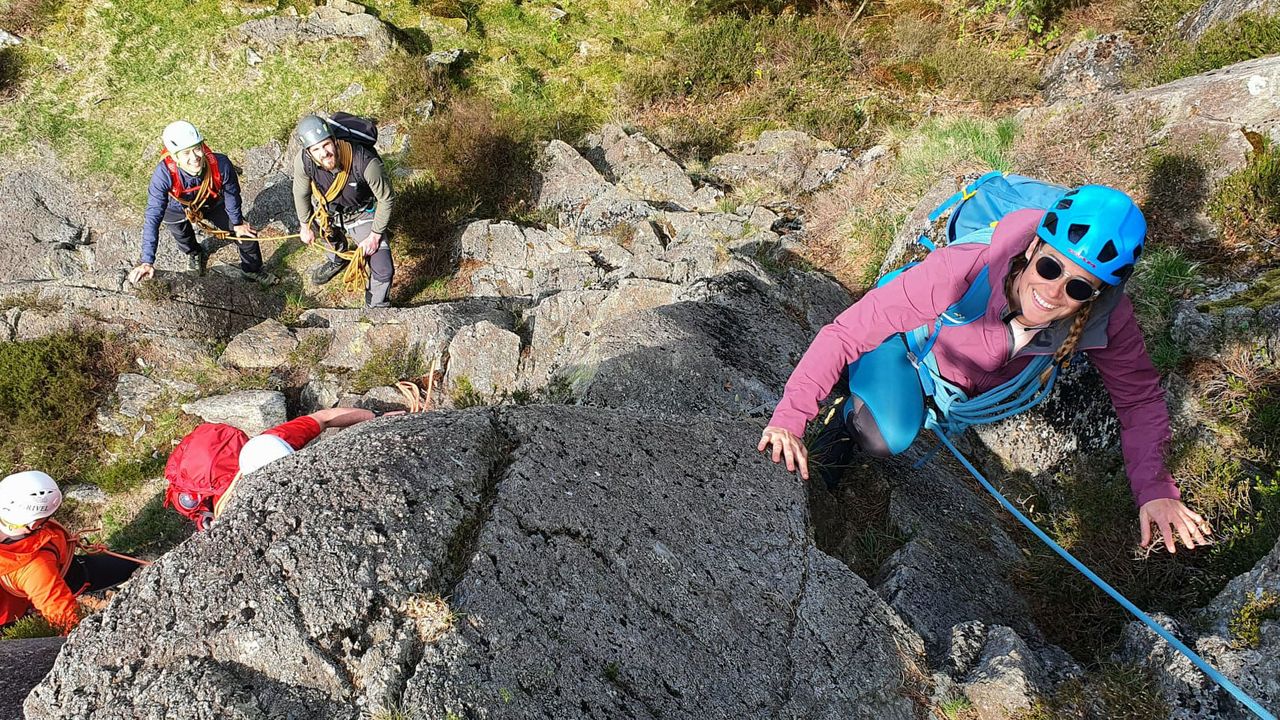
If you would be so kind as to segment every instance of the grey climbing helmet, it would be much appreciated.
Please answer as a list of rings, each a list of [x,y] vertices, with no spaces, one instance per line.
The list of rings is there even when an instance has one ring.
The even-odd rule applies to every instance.
[[[334,137],[333,131],[328,122],[316,115],[305,115],[298,124],[296,134],[300,144],[304,149],[309,148],[327,139]]]

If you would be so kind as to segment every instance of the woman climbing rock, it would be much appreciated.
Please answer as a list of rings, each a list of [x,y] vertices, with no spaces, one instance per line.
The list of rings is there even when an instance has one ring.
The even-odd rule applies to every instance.
[[[74,553],[77,540],[51,517],[61,505],[62,495],[55,481],[48,475],[39,471],[28,471],[9,475],[0,481],[0,625],[6,625],[21,618],[33,608],[66,635],[78,624],[80,618],[75,597],[83,592],[106,589],[124,582],[141,566],[138,562],[107,554],[82,555]]]
[[[802,439],[805,427],[847,366],[849,395],[815,447],[829,468],[837,449],[852,443],[832,441],[832,433],[846,434],[872,455],[887,456],[903,452],[925,426],[952,435],[972,424],[992,421],[1026,409],[1043,399],[1056,371],[1076,353],[1084,351],[1101,376],[1119,418],[1126,469],[1139,513],[1142,545],[1150,545],[1153,522],[1170,553],[1176,550],[1175,535],[1187,549],[1207,544],[1208,524],[1184,504],[1162,457],[1170,436],[1168,412],[1158,373],[1144,348],[1143,337],[1124,287],[1142,250],[1147,228],[1143,214],[1125,193],[1105,186],[1089,185],[1059,195],[1048,204],[1049,210],[1019,209],[1000,216],[993,229],[986,221],[914,265],[888,277],[819,332],[790,377],[757,448],[809,479],[809,453]],[[997,174],[994,180],[1009,193],[1017,190]],[[977,182],[961,199],[966,201],[979,191]]]

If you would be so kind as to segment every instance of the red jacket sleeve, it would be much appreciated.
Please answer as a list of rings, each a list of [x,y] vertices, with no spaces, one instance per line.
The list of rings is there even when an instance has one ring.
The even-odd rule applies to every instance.
[[[317,421],[309,416],[302,416],[264,431],[263,434],[272,435],[279,437],[289,444],[295,450],[300,450],[322,433],[323,429]]]
[[[61,565],[52,548],[46,547],[46,551],[41,551],[27,564],[10,575],[11,579],[28,597],[37,611],[54,626],[62,630],[63,634],[68,634],[79,622],[79,616],[74,596],[61,574]]]
[[[944,247],[931,253],[919,264],[900,274],[884,286],[872,289],[831,323],[822,328],[790,376],[781,399],[768,424],[802,435],[807,421],[817,415],[820,401],[829,393],[845,367],[864,353],[876,348],[888,337],[935,321],[939,315],[961,298],[977,273],[985,265],[987,245],[975,243]]]
[[[1108,323],[1108,343],[1106,347],[1087,351],[1089,358],[1100,374],[1116,411],[1121,427],[1121,442],[1127,473],[1136,503],[1140,507],[1150,500],[1165,498],[1180,499],[1180,493],[1164,463],[1164,451],[1171,437],[1169,415],[1159,375],[1145,349],[1142,332],[1137,322],[1130,299],[1124,295],[1111,314]]]

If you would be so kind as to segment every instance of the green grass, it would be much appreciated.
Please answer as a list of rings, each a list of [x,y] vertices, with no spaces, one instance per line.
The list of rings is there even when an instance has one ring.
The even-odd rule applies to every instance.
[[[1218,226],[1226,259],[1241,254],[1268,264],[1280,260],[1280,250],[1276,249],[1275,237],[1280,236],[1280,147],[1261,136],[1245,167],[1227,177],[1218,184],[1208,202],[1207,212]]]
[[[110,504],[101,517],[103,537],[107,546],[116,551],[132,555],[146,554],[152,556],[157,556],[177,545],[194,531],[194,525],[171,509],[163,506],[163,493],[158,493],[137,510],[117,503]]]
[[[1175,247],[1157,247],[1144,254],[1127,288],[1148,344],[1148,350],[1157,368],[1164,372],[1175,370],[1181,362],[1184,353],[1171,338],[1170,327],[1176,302],[1193,294],[1199,281],[1197,264],[1190,261]]]
[[[1171,711],[1163,699],[1159,684],[1147,669],[1131,664],[1107,662],[1090,667],[1083,678],[1074,678],[1059,685],[1050,696],[1038,699],[1030,709],[1012,716],[1010,720],[1090,720],[1095,717],[1110,720],[1143,720],[1168,716]]]
[[[1161,548],[1136,559],[1137,516],[1119,455],[1100,456],[1059,474],[1053,493],[1042,493],[1031,487],[1010,487],[1017,495],[1036,498],[1032,519],[1059,543],[1141,608],[1181,616],[1205,604],[1234,577],[1248,570],[1272,548],[1280,534],[1280,476],[1251,474],[1222,442],[1181,444],[1169,457],[1169,466],[1182,491],[1184,502],[1211,522],[1215,544],[1190,551],[1182,548],[1172,556]],[[1083,577],[1066,566],[1053,552],[1031,541],[1030,556],[1013,579],[1028,600],[1034,619],[1051,641],[1084,660],[1106,654],[1131,616]]]
[[[939,178],[947,176],[959,167],[968,166],[975,169],[1011,171],[1011,149],[1020,129],[1016,120],[1008,118],[993,121],[975,118],[952,118],[948,119],[930,119],[917,127],[897,129],[888,136],[899,148],[898,169],[913,187],[922,191]]]
[[[965,713],[973,710],[975,706],[966,698],[958,698],[943,702],[938,708],[944,717],[948,720],[958,720]]]
[[[40,339],[0,344],[0,475],[24,469],[41,469],[62,482],[81,480],[94,469],[100,445],[94,425],[95,408],[112,391],[116,374],[132,360],[132,351],[119,340],[102,336],[74,334],[51,335]]]
[[[139,455],[96,466],[88,472],[85,479],[110,494],[128,491],[136,488],[149,479],[163,475],[167,455],[161,454],[157,457],[150,454]]]
[[[1156,63],[1152,76],[1152,84],[1161,84],[1247,60],[1280,53],[1280,17],[1268,16],[1255,13],[1246,13],[1227,22],[1214,25],[1195,43],[1173,43],[1169,51],[1162,53]]]
[[[146,182],[157,160],[159,131],[172,119],[187,118],[201,128],[214,149],[235,154],[275,138],[283,138],[302,113],[320,106],[355,81],[369,89],[344,108],[358,113],[372,109],[385,82],[376,69],[356,59],[356,46],[347,42],[302,45],[263,55],[264,63],[252,69],[239,42],[225,48],[219,43],[235,25],[253,18],[212,0],[146,2],[123,0],[112,4],[70,5],[39,35],[38,49],[28,53],[29,75],[40,80],[28,83],[24,93],[9,110],[9,117],[22,117],[22,123],[4,123],[0,138],[9,147],[44,140],[80,170],[111,177],[120,196],[135,207],[145,198]]]
[[[30,614],[14,622],[0,630],[0,641],[52,637],[57,637],[61,633],[46,621],[43,616],[36,614]]]
[[[454,386],[450,393],[451,402],[455,408],[460,409],[487,405],[484,397],[472,384],[469,378],[465,376],[459,376],[454,382]]]
[[[410,346],[402,336],[385,349],[375,350],[364,366],[357,371],[351,382],[351,392],[362,393],[379,386],[394,386],[398,381],[418,378],[428,371],[418,346]]]
[[[880,266],[895,236],[905,219],[903,215],[884,212],[870,214],[855,212],[848,225],[849,244],[862,256],[863,270],[861,281],[862,287],[870,288],[878,278]]]

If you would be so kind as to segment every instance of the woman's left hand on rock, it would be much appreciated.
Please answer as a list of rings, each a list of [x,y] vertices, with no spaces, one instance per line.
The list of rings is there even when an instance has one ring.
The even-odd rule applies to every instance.
[[[1204,518],[1190,509],[1179,500],[1170,498],[1150,500],[1140,508],[1141,546],[1146,548],[1159,539],[1152,537],[1151,526],[1153,522],[1159,530],[1165,546],[1170,553],[1176,553],[1177,545],[1175,534],[1187,549],[1211,544],[1212,529]]]

